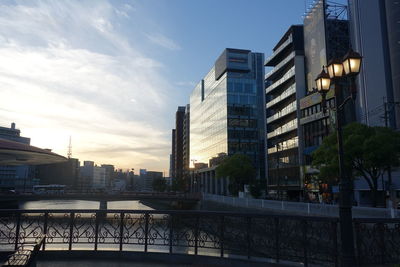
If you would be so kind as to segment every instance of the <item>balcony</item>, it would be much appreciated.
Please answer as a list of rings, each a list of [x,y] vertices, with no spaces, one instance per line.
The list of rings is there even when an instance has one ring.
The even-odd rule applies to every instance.
[[[296,54],[294,50],[293,52],[289,54],[286,58],[277,65],[269,72],[266,75],[265,73],[265,78],[266,80],[270,78],[271,78],[271,76],[275,74],[287,64],[294,58]]]
[[[269,108],[273,106],[278,103],[287,98],[295,93],[296,93],[296,84],[294,84],[289,87],[281,94],[277,97],[276,97],[272,100],[267,103],[266,108]]]
[[[271,85],[266,88],[266,94],[270,93],[272,91],[284,83],[295,75],[295,66],[294,66],[286,72],[280,79]]]
[[[294,102],[293,102],[281,110],[279,111],[275,114],[274,115],[267,118],[267,123],[270,123],[287,115],[296,111],[297,107],[297,104],[295,100]]]
[[[290,44],[294,41],[293,40],[292,35],[290,35],[287,40],[283,43],[282,43],[280,47],[274,51],[272,55],[268,57],[265,61],[265,66],[270,66],[272,59],[273,59],[283,50]]]
[[[279,150],[279,151],[283,151],[295,148],[299,147],[298,146],[298,139],[297,139],[290,142],[291,144],[286,145],[282,145]],[[271,148],[270,148],[267,150],[268,154],[276,153],[277,152],[277,148],[275,146]]]
[[[295,130],[298,126],[297,119],[295,119],[286,124],[267,134],[267,138],[269,139],[282,134]]]

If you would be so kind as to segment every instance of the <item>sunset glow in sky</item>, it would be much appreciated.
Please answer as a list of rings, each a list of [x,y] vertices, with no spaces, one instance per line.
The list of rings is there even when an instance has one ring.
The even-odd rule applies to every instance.
[[[178,106],[187,104],[192,88],[208,71],[225,47],[241,48],[270,54],[273,47],[290,25],[302,23],[301,16],[304,12],[304,0],[153,0],[131,1],[0,1],[0,126],[9,127],[11,122],[15,122],[22,135],[31,138],[31,144],[43,148],[49,148],[62,155],[67,155],[69,136],[72,136],[73,156],[82,160],[92,160],[99,164],[113,164],[120,168],[144,168],[168,172],[171,149],[171,130],[174,126],[174,114]]]

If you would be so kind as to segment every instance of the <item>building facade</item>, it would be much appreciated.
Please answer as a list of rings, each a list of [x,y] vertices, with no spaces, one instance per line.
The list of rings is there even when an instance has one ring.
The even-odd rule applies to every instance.
[[[73,158],[69,158],[68,161],[60,163],[40,165],[36,166],[36,177],[39,181],[40,185],[46,185],[55,184],[66,185],[68,189],[78,189],[79,171],[80,164],[78,159]]]
[[[299,199],[302,192],[302,187],[303,183],[301,178],[302,150],[300,139],[302,139],[302,132],[299,126],[299,101],[304,96],[306,91],[303,29],[303,25],[296,25],[290,27],[275,47],[271,56],[266,59],[265,66],[273,68],[265,75],[266,93],[267,132],[268,186],[268,192],[269,196],[281,199]]]
[[[184,145],[184,128],[185,110],[186,110],[185,106],[179,106],[176,112],[175,121],[175,161],[174,159],[175,165],[175,178],[178,179],[182,179],[183,177],[184,165],[183,159],[184,151],[183,147]]]
[[[360,73],[357,77],[357,83],[359,89],[356,104],[357,120],[362,123],[372,126],[385,126],[385,121],[381,119],[385,111],[384,102],[387,102],[386,110],[388,113],[388,119],[387,124],[393,128],[398,128],[400,119],[400,105],[393,102],[400,102],[400,23],[400,5],[398,0],[384,0],[380,1],[372,0],[349,0],[351,41],[353,48],[363,56],[363,61]]]
[[[30,191],[33,188],[31,187],[39,182],[35,177],[35,166],[30,166],[24,165],[22,166],[0,166],[0,190]],[[0,138],[17,142],[30,145],[30,138],[22,137],[19,129],[16,129],[15,123],[12,123],[10,128],[6,127],[0,127]]]
[[[265,106],[263,53],[254,53],[248,50],[226,48],[206,76],[196,86],[190,96],[190,160],[199,164],[209,165],[209,160],[221,153],[232,155],[236,153],[242,153],[248,155],[252,160],[257,170],[258,177],[265,179]]]
[[[84,165],[80,167],[80,172],[81,188],[82,190],[95,189],[105,189],[106,187],[106,169],[102,167],[96,166],[93,161],[84,161]]]
[[[176,150],[175,152],[176,146],[175,147],[176,137],[176,130],[174,129],[172,129],[171,134],[171,141],[172,147],[171,145],[170,163],[170,167],[169,174],[172,179],[175,177],[176,170],[175,169],[175,164]]]

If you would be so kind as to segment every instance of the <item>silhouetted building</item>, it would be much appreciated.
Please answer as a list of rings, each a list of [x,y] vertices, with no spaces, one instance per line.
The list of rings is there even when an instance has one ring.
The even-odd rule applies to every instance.
[[[183,106],[179,106],[177,112],[176,111],[175,136],[175,178],[178,179],[182,179],[183,177],[184,162],[183,161],[183,155],[184,133],[184,125],[185,111],[185,107]]]
[[[176,144],[176,130],[174,129],[172,129],[172,135],[171,133],[172,140],[172,144],[170,158],[170,169],[169,173],[171,178],[174,179],[175,177],[176,170],[175,167],[176,149],[175,142]]]
[[[102,167],[96,166],[93,161],[84,161],[84,165],[80,167],[80,171],[81,189],[85,190],[86,189],[105,189],[106,185],[105,181],[106,169]]]
[[[35,178],[35,166],[30,166],[24,165],[22,166],[0,166],[0,190],[6,190],[29,191],[33,188],[31,187],[38,182]],[[0,127],[0,138],[17,142],[30,145],[30,138],[20,136],[20,130],[15,128],[15,123],[12,123],[10,128],[4,127]]]
[[[190,104],[186,105],[184,118],[183,125],[183,169],[185,174],[189,173],[190,161]]]
[[[78,188],[79,173],[79,169],[80,165],[79,160],[74,158],[69,158],[68,161],[60,163],[41,165],[36,166],[36,177],[39,181],[40,185],[58,184],[62,185],[66,185],[68,189],[73,189]]]
[[[108,188],[109,187],[113,184],[112,181],[114,178],[114,169],[115,171],[114,165],[104,164],[102,164],[101,167],[105,169],[105,184]]]

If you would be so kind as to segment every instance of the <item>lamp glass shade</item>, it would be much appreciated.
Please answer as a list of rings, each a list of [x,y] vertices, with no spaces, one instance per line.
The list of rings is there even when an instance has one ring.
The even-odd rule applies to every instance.
[[[343,60],[343,65],[344,71],[346,75],[357,75],[360,71],[361,64],[362,58],[358,53],[350,49],[348,53],[346,55]]]
[[[331,79],[332,78],[337,78],[342,77],[343,73],[343,64],[341,63],[333,63],[328,66],[328,73]]]
[[[329,76],[325,71],[324,68],[321,73],[320,73],[315,81],[316,81],[316,85],[319,92],[326,92],[329,90],[330,86],[331,80]]]

